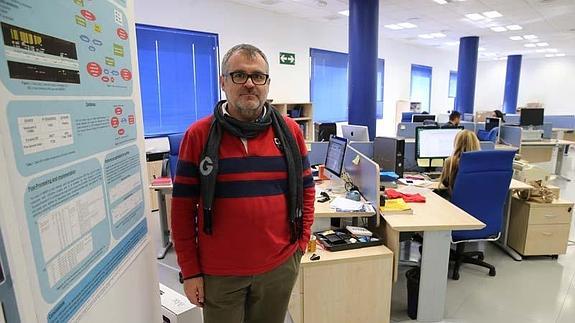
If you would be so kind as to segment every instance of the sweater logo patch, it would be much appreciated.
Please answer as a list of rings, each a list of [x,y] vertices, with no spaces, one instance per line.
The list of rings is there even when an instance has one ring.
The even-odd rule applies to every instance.
[[[213,162],[211,158],[207,156],[200,162],[200,171],[203,176],[208,176],[213,170]]]

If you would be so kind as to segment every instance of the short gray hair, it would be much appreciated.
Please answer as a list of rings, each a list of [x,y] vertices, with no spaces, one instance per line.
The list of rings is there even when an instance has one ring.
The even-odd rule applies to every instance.
[[[222,74],[228,74],[228,68],[227,64],[231,56],[237,52],[241,53],[247,57],[254,59],[259,55],[265,60],[266,66],[269,72],[269,64],[267,58],[263,52],[258,48],[252,45],[248,44],[239,44],[232,47],[224,56],[222,62]]]

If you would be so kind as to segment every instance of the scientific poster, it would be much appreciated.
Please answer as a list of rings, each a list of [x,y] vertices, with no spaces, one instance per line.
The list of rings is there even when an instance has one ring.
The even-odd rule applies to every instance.
[[[142,172],[145,160],[141,110],[138,93],[138,85],[134,78],[136,61],[132,14],[126,11],[132,5],[125,0],[0,0],[0,147],[5,159],[6,182],[10,187],[13,214],[5,215],[2,223],[14,223],[18,232],[5,234],[13,241],[18,236],[26,268],[17,275],[27,275],[36,318],[41,322],[78,322],[107,293],[125,270],[138,271],[129,265],[145,247],[149,247],[146,217],[147,189]],[[150,277],[151,284],[158,278]]]

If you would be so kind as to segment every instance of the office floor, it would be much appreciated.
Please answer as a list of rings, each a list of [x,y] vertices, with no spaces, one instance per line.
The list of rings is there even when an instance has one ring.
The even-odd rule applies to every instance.
[[[486,270],[470,265],[463,265],[460,271],[460,281],[448,280],[445,322],[470,323],[560,323],[575,322],[575,246],[568,247],[567,255],[561,255],[557,261],[547,257],[535,257],[516,262],[497,247],[490,244],[485,249],[485,260],[496,267],[497,273],[495,277],[488,276]],[[398,281],[394,286],[392,296],[391,322],[412,322],[406,314],[407,302],[405,273],[410,267],[401,267]],[[164,260],[158,262],[159,279],[161,283],[183,294],[182,288],[178,281],[176,258],[172,249]],[[561,197],[575,202],[575,182],[557,180],[552,182],[561,188]],[[575,149],[572,148],[568,157],[564,159],[563,174],[575,180]],[[150,231],[159,244],[159,221],[155,221]],[[575,223],[573,221],[570,236],[571,241],[575,241]],[[541,165],[551,170],[554,164],[549,163]],[[157,211],[152,214],[157,220]],[[285,323],[291,323],[290,319],[286,318]]]

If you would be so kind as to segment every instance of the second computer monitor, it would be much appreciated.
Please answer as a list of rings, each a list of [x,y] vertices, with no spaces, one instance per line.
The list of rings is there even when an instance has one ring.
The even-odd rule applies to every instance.
[[[486,117],[485,120],[485,131],[490,131],[494,128],[496,127],[500,127],[501,118]]]
[[[542,108],[524,108],[520,110],[520,126],[542,126],[544,121],[544,109]]]
[[[434,121],[436,120],[436,116],[435,115],[425,114],[416,114],[412,115],[412,122],[423,122],[427,120]]]
[[[369,141],[368,127],[366,126],[354,125],[342,125],[342,136],[348,140],[351,141],[362,141],[364,142]]]
[[[332,136],[329,140],[325,163],[325,169],[335,176],[340,177],[341,175],[344,162],[345,153],[347,144],[347,139],[338,137]]]
[[[454,140],[458,133],[464,129],[460,128],[440,128],[418,127],[416,130],[416,159],[444,159],[452,155],[454,147]]]

